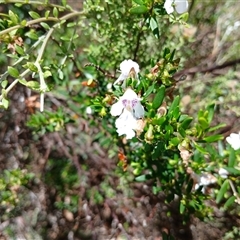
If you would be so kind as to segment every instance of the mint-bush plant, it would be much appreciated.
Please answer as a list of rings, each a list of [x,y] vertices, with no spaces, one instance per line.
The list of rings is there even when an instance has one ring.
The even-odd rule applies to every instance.
[[[199,109],[197,116],[190,116],[181,111],[181,97],[178,92],[178,83],[185,80],[185,76],[176,79],[174,75],[179,69],[181,62],[181,45],[170,31],[170,26],[187,26],[187,0],[183,6],[172,5],[172,1],[161,1],[139,0],[122,2],[117,0],[109,1],[85,1],[83,11],[72,10],[65,0],[59,5],[34,1],[1,1],[8,9],[0,18],[0,38],[6,69],[2,69],[0,107],[7,109],[11,103],[8,97],[13,88],[20,84],[39,95],[40,111],[30,117],[27,125],[40,134],[61,130],[69,122],[74,122],[76,115],[91,122],[92,126],[101,129],[98,140],[103,145],[115,149],[110,153],[116,156],[121,152],[120,162],[124,170],[135,175],[137,181],[145,182],[153,179],[152,189],[155,194],[163,191],[167,202],[176,201],[179,207],[179,211],[187,220],[192,213],[203,219],[211,210],[207,207],[204,200],[213,199],[221,206],[228,208],[239,202],[239,148],[234,143],[240,141],[238,136],[229,145],[218,131],[225,124],[213,125],[215,106],[214,102],[203,109]],[[51,93],[61,101],[56,112],[51,112]]]

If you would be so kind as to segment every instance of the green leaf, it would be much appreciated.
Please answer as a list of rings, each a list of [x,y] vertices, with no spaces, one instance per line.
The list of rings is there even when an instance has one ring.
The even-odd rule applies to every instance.
[[[224,196],[224,195],[228,189],[229,185],[229,181],[227,178],[223,183],[218,193],[216,198],[216,202],[217,204],[220,203]]]
[[[152,93],[155,88],[155,84],[154,84],[150,86],[144,94],[144,96],[143,94],[144,98],[146,98]]]
[[[193,119],[192,117],[188,117],[185,119],[184,120],[180,125],[181,128],[185,130],[188,128],[191,123]]]
[[[15,78],[17,78],[19,75],[19,73],[17,69],[13,67],[9,66],[8,67],[8,71],[9,75]]]
[[[53,9],[53,16],[56,18],[58,18],[58,10],[55,6]]]
[[[71,22],[67,24],[67,27],[70,28],[71,27],[76,26],[76,22]]]
[[[8,14],[13,24],[17,25],[18,23],[18,17],[15,13],[10,10],[9,10]]]
[[[148,12],[148,8],[146,6],[142,5],[140,6],[134,7],[130,9],[130,13],[135,14],[143,14],[147,12]]]
[[[45,18],[48,19],[50,12],[48,9],[45,13]]]
[[[15,47],[16,52],[21,55],[24,55],[24,51],[22,47],[21,47],[16,44]]]
[[[209,123],[207,121],[204,117],[200,117],[198,120],[199,123],[202,128],[203,129],[207,129],[209,127]]]
[[[50,28],[48,24],[44,22],[41,22],[40,24],[44,29],[49,30]]]
[[[180,142],[180,139],[177,137],[175,137],[171,139],[170,142],[173,146],[177,146]]]
[[[226,202],[224,205],[224,208],[227,209],[229,207],[235,202],[236,198],[235,196],[231,196]]]
[[[53,75],[52,74],[49,70],[48,71],[47,69],[44,73],[44,78],[46,78]]]
[[[166,86],[162,85],[154,98],[153,103],[152,105],[153,109],[158,109],[161,105],[165,96],[165,87]]]
[[[39,91],[40,90],[40,86],[39,82],[35,81],[28,81],[26,85],[28,87],[33,90]]]
[[[37,19],[41,17],[40,16],[37,12],[31,11],[30,10],[29,14],[33,19]]]
[[[224,169],[228,171],[230,174],[235,175],[239,175],[240,177],[240,170],[237,169],[232,167],[224,167]]]
[[[219,140],[222,140],[223,138],[223,136],[219,134],[220,135],[214,135],[203,138],[203,140],[207,142],[208,143],[215,142]]]
[[[3,98],[2,101],[2,103],[5,109],[7,109],[9,106],[9,100],[8,100],[5,98]]]
[[[207,107],[208,113],[208,117],[207,117],[209,125],[211,123],[214,115],[214,112],[215,104],[212,104]]]
[[[220,123],[222,124],[219,124],[215,126],[208,129],[208,133],[209,132],[215,131],[221,128],[226,126],[226,124],[224,123]]]
[[[230,148],[230,151],[228,163],[228,167],[234,167],[236,160],[235,152],[233,148]]]
[[[147,179],[146,175],[141,175],[135,178],[135,180],[139,182],[145,182]]]
[[[194,145],[198,151],[204,154],[209,154],[207,150],[206,150],[202,147],[199,145],[195,143]]]
[[[62,0],[62,4],[65,8],[66,7],[67,1],[68,0]]]
[[[156,38],[159,38],[159,31],[157,22],[155,18],[151,17],[150,20],[150,24],[149,22],[150,26],[150,30],[151,29],[153,33]]]
[[[180,101],[180,97],[178,96],[176,96],[173,101],[170,107],[169,108],[169,112],[173,111],[177,106],[179,106]]]
[[[30,31],[25,34],[25,35],[31,39],[36,40],[38,40],[39,37],[38,36],[34,31]]]
[[[144,5],[144,2],[141,0],[133,0],[134,2],[140,5]]]
[[[181,18],[184,22],[188,22],[187,21],[189,17],[189,13],[187,12],[183,13],[180,17],[180,20]]]
[[[3,80],[1,83],[2,88],[5,89],[7,87],[8,81],[7,80]]]
[[[181,201],[180,204],[180,214],[183,214],[185,210],[186,206],[185,207],[185,202]]]
[[[24,65],[22,66],[25,68],[27,68],[33,72],[38,72],[38,69],[33,62],[28,62]]]
[[[25,86],[27,85],[27,81],[26,80],[22,78],[23,79],[19,79],[19,83],[20,83]]]

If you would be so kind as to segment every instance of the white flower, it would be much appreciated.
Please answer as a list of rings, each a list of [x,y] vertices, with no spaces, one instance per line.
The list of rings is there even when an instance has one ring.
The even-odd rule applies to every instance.
[[[240,149],[240,131],[237,135],[237,133],[231,133],[230,136],[227,137],[226,140],[231,146],[234,150],[236,150]]]
[[[194,173],[197,181],[195,185],[195,190],[196,190],[202,186],[202,190],[200,191],[205,194],[207,189],[207,185],[208,186],[217,182],[216,176],[215,178],[212,174],[207,173],[203,173],[199,175]]]
[[[220,168],[218,172],[218,175],[219,173],[220,177],[225,178],[227,178],[229,173],[228,171],[223,168]]]
[[[92,108],[88,106],[86,109],[86,113],[88,114],[92,114],[93,112]]]
[[[129,60],[125,60],[120,64],[120,68],[121,74],[118,79],[114,82],[114,85],[123,81],[132,75],[133,75],[134,78],[137,78],[138,76],[139,70],[140,72],[139,67],[139,65],[135,62],[130,59]]]
[[[135,135],[135,130],[137,126],[137,121],[134,117],[131,112],[130,112],[126,109],[124,109],[123,112],[117,120],[116,119],[115,125],[117,129],[118,135],[120,136],[125,134],[126,135],[126,139],[132,139]]]
[[[166,0],[164,6],[165,9],[168,14],[170,14],[174,12],[174,8],[175,9],[177,13],[181,14],[187,11],[188,9],[188,1],[186,0]]]
[[[138,119],[138,118],[142,118],[144,115],[144,109],[140,102],[142,100],[137,95],[132,89],[128,88],[123,95],[123,96],[120,97],[118,102],[112,105],[111,110],[111,112],[110,112],[112,116],[118,116],[122,114],[123,110],[123,109],[127,109],[130,113],[131,112],[134,117]]]
[[[140,102],[142,100],[137,95],[132,89],[128,88],[123,95],[119,98],[118,102],[112,105],[111,110],[110,112],[112,116],[119,116],[115,123],[119,136],[126,134],[126,138],[129,139],[133,138],[135,135],[135,131],[133,131],[138,129],[137,119],[142,118],[144,115],[144,109]]]

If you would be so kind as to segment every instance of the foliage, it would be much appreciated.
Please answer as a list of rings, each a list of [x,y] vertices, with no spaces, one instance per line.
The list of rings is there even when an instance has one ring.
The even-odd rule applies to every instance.
[[[181,101],[183,97],[177,87],[186,79],[184,75],[177,79],[175,75],[189,56],[189,52],[181,52],[181,48],[191,39],[178,34],[174,35],[173,28],[177,26],[182,29],[187,27],[188,13],[167,15],[163,1],[138,0],[122,2],[118,0],[98,1],[85,0],[83,11],[73,10],[64,0],[60,6],[47,2],[43,3],[32,1],[25,2],[16,0],[11,3],[3,1],[8,10],[0,16],[0,32],[1,50],[4,54],[1,59],[7,67],[2,68],[0,106],[7,110],[11,103],[8,96],[15,86],[20,84],[40,95],[40,111],[30,116],[27,125],[41,136],[49,132],[62,131],[70,123],[77,123],[79,118],[83,118],[90,123],[92,128],[98,128],[98,134],[92,139],[99,142],[109,155],[118,156],[123,170],[134,174],[136,181],[143,182],[153,181],[152,190],[154,194],[164,193],[166,203],[176,201],[185,223],[194,215],[203,219],[212,211],[205,203],[207,199],[212,199],[221,207],[228,209],[239,203],[239,151],[224,143],[224,137],[220,132],[225,123],[213,124],[214,114],[218,108],[219,102],[214,100],[226,95],[224,88],[219,88],[219,82],[225,81],[225,77],[216,81],[215,92],[203,90],[212,101],[202,105],[193,115],[184,113]],[[116,117],[111,114],[111,108],[129,87],[139,96],[145,112],[144,117],[136,120],[141,121],[141,126],[135,137],[129,140],[124,136],[118,136],[115,126]],[[73,213],[77,212],[78,195],[65,189],[77,190],[77,172],[66,161],[56,162],[50,160],[50,171],[46,177],[47,181],[55,183],[61,198],[55,205],[59,209],[67,209]],[[5,170],[0,188],[5,189],[1,194],[1,203],[12,206],[17,203],[17,195],[10,189],[23,185],[30,179],[30,175],[22,176],[20,171],[11,171]],[[141,67],[140,73],[135,75],[130,72],[122,85],[113,84],[120,62],[130,58],[139,63]],[[96,204],[102,204],[104,197],[111,198],[116,192],[108,190],[108,181],[101,183],[102,193],[93,188],[88,191],[88,198]],[[219,172],[221,168],[227,170],[227,178],[223,178]],[[64,197],[71,195],[70,203],[64,203]],[[60,178],[56,179],[55,171],[61,173]],[[198,14],[194,21],[201,21]]]

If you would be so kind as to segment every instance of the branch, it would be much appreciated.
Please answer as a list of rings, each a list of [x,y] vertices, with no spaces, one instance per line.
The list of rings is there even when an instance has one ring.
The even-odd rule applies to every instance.
[[[66,20],[68,19],[82,14],[82,12],[74,12],[69,14],[68,14],[64,16],[63,17],[58,19],[58,23],[55,24],[48,32],[45,38],[44,39],[43,43],[40,49],[39,53],[35,62],[36,65],[38,66],[40,60],[41,60],[45,49],[48,41],[54,30],[61,22],[61,21]],[[8,94],[11,90],[19,81],[19,79],[15,79],[8,87],[5,91],[5,94]],[[30,71],[29,68],[22,73],[20,74],[20,78],[24,78]],[[3,95],[0,95],[0,102],[3,98]],[[43,95],[41,95],[42,103],[43,101]],[[40,19],[35,19],[37,20],[41,19],[41,20],[46,18],[38,18]],[[41,83],[42,87],[44,85],[41,78],[42,85]],[[32,21],[28,21],[32,23],[34,21],[36,20],[34,20]],[[3,32],[0,32],[0,36],[1,34]],[[8,30],[10,29],[5,29]],[[17,26],[19,26],[18,24]]]
[[[175,77],[179,77],[183,75],[195,75],[197,73],[202,73],[213,72],[214,70],[221,69],[232,66],[234,66],[240,63],[240,59],[235,59],[237,60],[230,61],[220,65],[213,64],[212,66],[208,67],[201,67],[203,66],[194,67],[177,72],[174,76]]]

